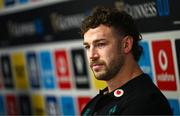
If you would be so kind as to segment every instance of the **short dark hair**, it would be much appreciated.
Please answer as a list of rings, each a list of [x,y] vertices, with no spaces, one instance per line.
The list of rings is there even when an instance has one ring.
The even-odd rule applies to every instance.
[[[81,28],[81,35],[83,35],[91,28],[95,28],[102,24],[107,26],[112,27],[120,34],[126,36],[128,35],[133,37],[133,42],[132,53],[136,61],[138,61],[141,55],[143,50],[141,46],[140,47],[139,42],[142,38],[142,37],[136,26],[134,21],[132,17],[124,11],[118,11],[118,10],[114,8],[106,7],[98,6],[100,7],[95,7],[90,16],[86,17],[82,23]]]

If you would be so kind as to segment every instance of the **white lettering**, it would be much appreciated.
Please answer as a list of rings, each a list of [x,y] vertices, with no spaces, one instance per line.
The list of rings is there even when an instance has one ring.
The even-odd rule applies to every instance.
[[[60,31],[66,30],[74,28],[79,28],[81,24],[82,20],[85,17],[84,14],[76,14],[68,16],[63,16],[59,14],[55,13],[54,13],[50,15],[52,26],[55,32]]]
[[[166,82],[164,81],[173,82],[175,81],[175,79],[174,75],[165,73],[161,73],[163,74],[159,74],[157,77],[158,80],[161,81]]]
[[[61,77],[58,79],[62,82],[70,82],[70,78],[66,77]]]
[[[79,83],[87,83],[88,81],[89,80],[85,77],[76,77],[77,79],[75,80]]]
[[[58,70],[61,74],[65,74],[67,71],[66,62],[65,64],[65,59],[63,58],[59,58],[57,61],[59,68],[58,66]]]
[[[141,4],[135,5],[125,4],[125,8],[124,10],[130,14],[134,19],[147,18],[153,17],[157,16],[157,10],[155,5],[157,4],[154,2],[150,2],[148,3]]]
[[[8,20],[7,27],[8,25],[8,30],[11,36],[20,37],[21,36],[28,35],[32,35],[36,33],[36,31],[35,26],[33,22],[21,23],[17,23],[9,21]]]

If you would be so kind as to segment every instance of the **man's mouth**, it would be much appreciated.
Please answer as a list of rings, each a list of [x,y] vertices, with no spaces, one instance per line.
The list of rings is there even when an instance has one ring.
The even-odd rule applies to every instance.
[[[103,64],[97,64],[95,63],[91,65],[91,68],[95,71],[99,71],[103,66]]]

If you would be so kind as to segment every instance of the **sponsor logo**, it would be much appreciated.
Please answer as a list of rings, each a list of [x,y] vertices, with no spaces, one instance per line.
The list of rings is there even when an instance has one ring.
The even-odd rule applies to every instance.
[[[25,59],[24,54],[23,52],[15,52],[17,53],[13,53],[11,59],[12,57],[12,65],[13,69],[16,88],[19,89],[24,90],[29,88],[29,81],[27,75],[25,63]]]
[[[58,115],[59,114],[58,109],[57,99],[53,96],[47,96],[46,99],[46,109],[47,115]]]
[[[8,21],[7,24],[8,31],[10,35],[10,36],[15,37],[29,36],[36,35],[36,34],[39,35],[43,33],[43,29],[42,22],[39,18],[36,19],[32,21],[26,22],[20,22],[22,23],[13,21]]]
[[[48,51],[41,51],[40,54],[40,65],[41,75],[43,87],[48,88],[55,88],[55,78],[53,74],[53,66],[50,52]]]
[[[37,60],[37,56],[36,56],[35,52],[28,52],[26,56],[27,65],[27,69],[29,78],[30,84],[32,88],[39,88],[40,86],[40,78],[39,80],[40,76],[39,73],[39,69]]]
[[[75,49],[71,50],[72,59],[74,74],[76,83],[76,87],[79,88],[89,88],[89,80],[87,67],[87,63],[86,61],[84,49],[80,48]]]
[[[57,78],[59,82],[59,87],[62,88],[70,89],[71,87],[70,71],[68,59],[67,52],[64,50],[56,50],[54,56],[55,54],[55,59],[56,73],[58,78]]]
[[[17,102],[16,98],[13,94],[10,94],[6,95],[6,99],[5,97],[6,102],[6,106],[7,114],[10,115],[18,115],[19,111],[18,113],[19,110],[17,106]]]
[[[57,13],[53,13],[51,15],[50,14],[51,24],[53,28],[54,32],[69,30],[75,28],[79,28],[82,22],[82,18],[83,20],[85,16],[84,14],[76,14],[65,16],[62,15]]]
[[[2,75],[5,89],[6,88],[13,88],[14,87],[13,78],[11,66],[11,62],[10,57],[9,55],[3,55],[0,57],[1,63],[1,68],[0,66],[2,73]]]
[[[45,109],[45,103],[44,96],[37,94],[32,94],[32,100],[31,98],[32,103],[33,113],[35,115],[45,115],[46,114]]]
[[[152,44],[153,50],[153,54],[155,66],[156,78],[158,87],[162,90],[177,90],[176,79],[174,67],[174,62],[172,54],[172,50],[171,43],[169,40],[165,40],[163,41],[153,41]]]
[[[63,96],[60,98],[60,102],[62,102],[60,104],[61,108],[60,106],[61,110],[59,111],[62,111],[63,115],[75,115],[76,113],[75,114],[75,109],[74,98],[73,98],[70,96]]]
[[[30,96],[27,94],[21,94],[19,95],[18,96],[18,101],[20,110],[20,114],[23,115],[32,115],[32,108],[30,107],[32,107],[30,99]]]
[[[161,0],[151,1],[147,1],[144,3],[137,3],[133,4],[127,3],[122,0],[118,1],[115,2],[115,7],[120,10],[123,10],[127,12],[135,19],[148,18],[160,16],[168,16],[170,15],[169,6],[170,8],[169,4],[169,0]]]

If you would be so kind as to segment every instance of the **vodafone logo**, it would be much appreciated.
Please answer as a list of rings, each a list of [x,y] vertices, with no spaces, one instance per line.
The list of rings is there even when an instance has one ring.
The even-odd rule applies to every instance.
[[[118,89],[114,91],[114,96],[117,97],[121,97],[124,93],[125,92],[121,89]]]
[[[168,64],[168,59],[166,53],[162,48],[159,52],[158,57],[159,64],[161,68],[163,71],[167,70]]]
[[[59,67],[58,66],[58,71],[62,74],[64,75],[66,73],[67,69],[65,61],[65,59],[60,57],[57,61],[59,62],[57,62]]]
[[[58,50],[56,51],[55,52],[55,56],[56,68],[56,72],[59,78],[60,77],[68,77],[69,75],[69,69],[68,64],[66,51],[62,50]]]
[[[172,51],[171,41],[169,40],[166,40],[162,41],[153,41],[152,44],[153,55],[154,61],[155,75],[158,87],[162,90],[177,90],[176,79],[174,66],[174,62],[173,58]]]
[[[56,72],[58,79],[57,77],[58,85],[61,89],[70,89],[71,87],[71,85],[70,80],[71,82],[69,68],[68,64],[67,53],[65,50],[56,50],[54,54],[55,56]]]

